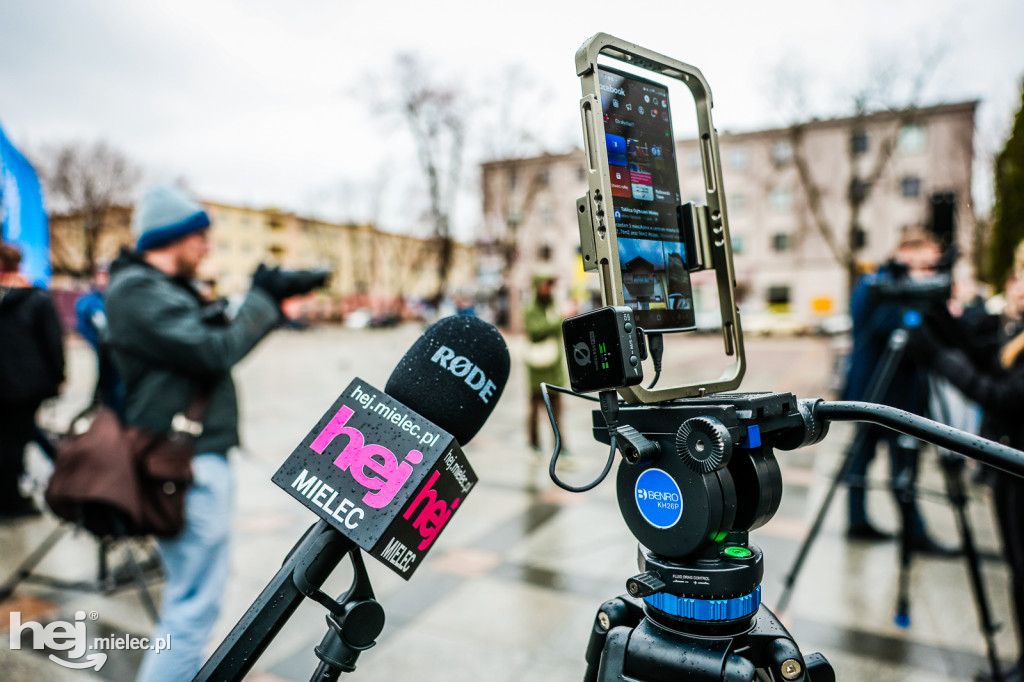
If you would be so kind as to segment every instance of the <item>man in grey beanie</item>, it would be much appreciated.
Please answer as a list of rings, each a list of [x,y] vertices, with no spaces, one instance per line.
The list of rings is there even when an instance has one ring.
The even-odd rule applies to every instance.
[[[207,237],[210,219],[200,205],[174,187],[159,186],[148,189],[135,207],[132,229],[137,240],[135,253],[124,252],[112,266],[106,308],[113,362],[125,383],[125,422],[159,431],[169,431],[172,419],[201,391],[210,396],[192,462],[193,482],[185,497],[186,527],[178,537],[158,541],[166,579],[156,636],[170,637],[171,647],[164,652],[147,651],[138,679],[148,682],[190,680],[201,667],[205,645],[217,617],[229,570],[228,540],[231,515],[231,478],[226,452],[239,443],[237,401],[230,369],[280,322],[280,301],[324,285],[325,275],[300,271],[288,272],[261,266],[253,276],[253,285],[233,318],[210,314],[209,306],[191,283],[209,249]]]

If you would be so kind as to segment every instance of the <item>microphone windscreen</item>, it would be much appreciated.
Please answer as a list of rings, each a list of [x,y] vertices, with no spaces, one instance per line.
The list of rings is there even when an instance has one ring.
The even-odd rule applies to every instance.
[[[508,380],[510,363],[507,345],[499,332],[493,325],[473,316],[458,315],[444,318],[430,326],[403,357],[389,378],[385,388],[387,394],[453,435],[460,445],[464,445],[472,439],[492,412]]]

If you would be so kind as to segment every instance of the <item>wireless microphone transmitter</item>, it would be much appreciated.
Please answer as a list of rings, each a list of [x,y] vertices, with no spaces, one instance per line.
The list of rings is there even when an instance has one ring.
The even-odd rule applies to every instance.
[[[639,384],[644,379],[641,362],[648,356],[643,333],[635,324],[633,310],[627,306],[609,306],[571,317],[563,321],[562,328],[571,388],[578,393],[606,390]]]

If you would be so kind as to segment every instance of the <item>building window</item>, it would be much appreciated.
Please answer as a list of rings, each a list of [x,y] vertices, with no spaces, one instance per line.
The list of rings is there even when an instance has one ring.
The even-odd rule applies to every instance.
[[[781,140],[772,145],[772,160],[777,167],[788,165],[792,161],[793,155],[793,149],[789,140]]]
[[[790,303],[790,288],[786,285],[778,285],[774,286],[770,286],[767,291],[767,302],[770,309],[774,312],[788,312]]]
[[[869,193],[871,187],[870,183],[860,178],[855,178],[850,182],[849,197],[852,202],[859,203],[865,201]]]
[[[920,124],[906,124],[899,130],[897,140],[897,147],[901,152],[908,153],[919,153],[923,151],[926,143],[926,136],[924,126]]]
[[[739,193],[729,196],[729,209],[737,211],[743,211],[747,205],[747,198],[745,194]]]
[[[539,260],[544,261],[550,261],[552,257],[552,246],[544,244],[540,247],[538,251],[538,256]]]
[[[866,132],[862,130],[855,130],[851,136],[851,152],[855,155],[859,155],[868,151],[868,136]]]
[[[731,235],[731,242],[733,253],[736,255],[742,254],[744,251],[745,241],[745,237],[742,235]]]
[[[790,209],[792,205],[792,192],[787,188],[781,187],[777,187],[771,190],[769,197],[769,202],[772,209],[779,211],[785,211]]]
[[[915,176],[908,176],[901,179],[901,193],[904,198],[915,198],[920,195],[921,185],[921,181],[919,177]]]
[[[785,233],[777,233],[772,236],[772,249],[777,252],[784,252],[788,250],[790,246],[790,235]]]
[[[767,296],[769,305],[783,304],[788,304],[790,301],[790,289],[788,285],[769,286]]]
[[[730,168],[737,170],[745,170],[749,164],[749,152],[746,146],[737,146],[728,150],[728,157]]]
[[[857,250],[865,248],[868,241],[867,232],[859,225],[854,228],[852,239],[853,243],[852,244],[854,249]]]
[[[537,186],[544,187],[548,185],[550,180],[550,173],[548,169],[540,171],[537,175],[536,180]]]
[[[582,181],[586,180],[587,174],[587,170],[585,166],[579,166],[577,173],[578,181]]]

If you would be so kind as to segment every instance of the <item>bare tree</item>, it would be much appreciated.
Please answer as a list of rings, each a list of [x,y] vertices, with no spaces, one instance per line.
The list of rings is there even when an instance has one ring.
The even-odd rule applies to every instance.
[[[909,79],[895,71],[892,65],[900,60],[892,58],[878,59],[868,71],[866,82],[852,94],[853,113],[850,127],[854,137],[863,133],[867,117],[878,112],[888,112],[894,116],[894,123],[882,138],[872,163],[864,173],[856,158],[862,150],[853,138],[847,146],[848,160],[851,176],[845,198],[848,208],[846,224],[841,225],[829,219],[824,209],[822,184],[809,162],[804,143],[808,122],[793,122],[788,128],[788,136],[792,149],[792,156],[813,228],[819,233],[834,258],[845,269],[849,290],[853,289],[858,276],[858,254],[863,246],[861,212],[889,166],[902,128],[918,121],[918,110],[922,92],[929,78],[934,74],[943,55],[942,49],[933,49],[925,55],[915,73]],[[805,88],[800,75],[791,69],[782,66],[776,71],[776,92],[787,92],[794,112],[805,112],[807,108]],[[901,84],[908,91],[900,95]]]
[[[421,172],[426,185],[428,202],[427,216],[431,229],[431,240],[436,258],[438,284],[433,303],[438,304],[444,296],[453,259],[452,219],[454,214],[464,158],[466,130],[467,97],[456,87],[447,85],[428,73],[420,58],[411,54],[403,54],[396,57],[393,68],[395,76],[391,81],[397,83],[397,92],[378,104],[383,110],[400,116],[413,139]]]
[[[97,245],[108,216],[112,209],[129,205],[141,174],[140,169],[123,154],[102,140],[89,144],[77,141],[43,149],[39,166],[45,188],[50,211],[71,216],[81,220],[81,259],[70,253],[59,253],[62,249],[66,251],[70,245],[54,239],[55,259],[68,274],[90,279],[96,270]],[[81,263],[81,267],[73,267],[71,263]]]

